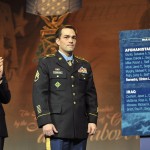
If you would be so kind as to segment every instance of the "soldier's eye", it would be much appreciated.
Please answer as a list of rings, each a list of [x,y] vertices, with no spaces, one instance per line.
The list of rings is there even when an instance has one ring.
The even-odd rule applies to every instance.
[[[76,36],[73,36],[72,39],[76,39]]]
[[[70,37],[65,37],[63,38],[68,39]]]

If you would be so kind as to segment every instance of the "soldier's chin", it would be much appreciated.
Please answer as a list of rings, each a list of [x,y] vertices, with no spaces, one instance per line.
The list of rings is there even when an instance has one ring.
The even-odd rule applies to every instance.
[[[70,52],[73,52],[75,50],[73,49],[70,49],[66,51]]]

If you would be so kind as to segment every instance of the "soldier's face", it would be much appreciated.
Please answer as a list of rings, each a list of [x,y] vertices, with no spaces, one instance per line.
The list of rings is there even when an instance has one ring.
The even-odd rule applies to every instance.
[[[76,42],[76,34],[73,29],[65,28],[63,29],[62,29],[60,38],[58,38],[57,37],[56,42],[59,46],[59,50],[65,53],[65,54],[69,54],[72,53],[75,48]]]

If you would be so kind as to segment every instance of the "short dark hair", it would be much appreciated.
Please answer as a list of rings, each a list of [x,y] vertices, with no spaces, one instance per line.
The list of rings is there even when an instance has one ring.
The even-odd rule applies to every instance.
[[[69,28],[69,29],[73,29],[76,35],[77,35],[77,31],[75,27],[71,25],[63,25],[59,28],[58,28],[55,34],[56,39],[57,38],[60,38],[62,29]]]

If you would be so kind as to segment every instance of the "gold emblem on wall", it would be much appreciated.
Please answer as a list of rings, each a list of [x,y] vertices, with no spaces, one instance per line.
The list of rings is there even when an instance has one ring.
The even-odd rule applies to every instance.
[[[66,13],[62,15],[56,16],[48,16],[50,17],[44,16],[40,16],[43,21],[44,21],[46,25],[44,26],[43,27],[40,31],[41,38],[40,43],[38,49],[38,58],[42,57],[48,54],[53,54],[57,51],[58,47],[58,46],[55,42],[55,34],[58,28],[62,25],[63,25],[63,23],[66,17],[68,16],[69,12]]]

